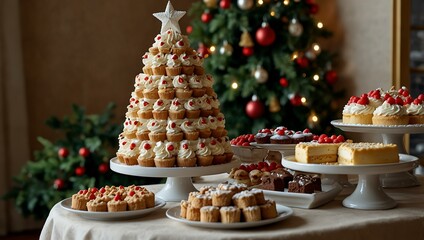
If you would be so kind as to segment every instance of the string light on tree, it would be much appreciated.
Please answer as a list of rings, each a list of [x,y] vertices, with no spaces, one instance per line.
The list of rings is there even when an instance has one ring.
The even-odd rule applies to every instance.
[[[318,74],[315,74],[313,77],[313,79],[314,81],[318,81],[320,78]]]
[[[254,77],[258,83],[263,83],[267,82],[268,78],[268,73],[266,69],[265,69],[260,65],[258,65],[254,71],[253,74]]]
[[[317,25],[318,28],[320,29],[324,27],[322,22],[318,22]]]
[[[213,45],[209,47],[209,52],[212,54],[216,51],[216,47]]]
[[[258,98],[256,95],[252,95],[252,100],[248,102],[245,109],[246,113],[250,118],[255,119],[259,118],[260,117],[264,114],[264,109],[265,111],[264,105]]]
[[[238,89],[238,83],[237,82],[233,82],[231,85],[231,88],[235,90]]]
[[[248,10],[252,8],[254,4],[254,0],[238,0],[237,3],[238,7],[243,10]]]

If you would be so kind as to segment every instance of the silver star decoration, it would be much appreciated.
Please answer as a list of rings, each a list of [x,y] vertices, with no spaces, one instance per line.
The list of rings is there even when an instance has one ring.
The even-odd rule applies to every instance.
[[[162,34],[166,32],[167,30],[171,29],[177,32],[181,33],[180,27],[178,23],[179,20],[184,16],[186,12],[184,11],[175,11],[170,1],[168,1],[165,11],[165,12],[156,13],[152,14],[162,22],[161,32]]]

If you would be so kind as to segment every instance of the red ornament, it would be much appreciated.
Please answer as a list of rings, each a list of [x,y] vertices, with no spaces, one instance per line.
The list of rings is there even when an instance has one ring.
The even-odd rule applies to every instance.
[[[263,24],[261,28],[259,28],[256,32],[256,41],[262,46],[268,46],[272,44],[275,40],[276,37],[275,32],[267,23]]]
[[[88,157],[89,153],[90,155],[90,150],[88,148],[84,147],[83,147],[79,149],[79,155],[85,158]]]
[[[242,50],[243,55],[247,57],[252,56],[254,53],[254,48],[252,47],[243,47]]]
[[[283,78],[280,78],[279,82],[281,86],[285,88],[288,87],[289,82],[288,81],[285,77],[281,77]]]
[[[186,28],[186,32],[187,34],[191,34],[193,30],[193,27],[190,25],[189,24]]]
[[[54,188],[58,190],[60,190],[64,188],[65,184],[64,180],[59,178],[57,179],[55,179],[53,185]]]
[[[223,9],[227,9],[230,8],[231,4],[231,0],[221,0],[219,5],[221,5],[219,6]]]
[[[101,163],[98,168],[99,173],[103,174],[107,173],[109,169],[109,165],[106,163]]]
[[[307,68],[309,65],[309,60],[305,57],[300,57],[296,58],[296,63],[297,63],[299,67],[303,68]]]
[[[246,113],[250,118],[255,119],[261,117],[264,113],[265,108],[264,105],[261,101],[257,100],[253,100],[249,102],[248,102],[245,109],[246,111]]]
[[[338,78],[337,72],[333,70],[330,70],[325,73],[324,77],[327,83],[331,85],[335,84],[337,82]]]
[[[318,13],[319,9],[319,8],[318,4],[312,3],[310,4],[309,5],[309,12],[310,14],[314,14]]]
[[[63,147],[59,149],[58,152],[59,157],[64,158],[66,158],[69,154],[69,150],[67,148]]]
[[[204,12],[201,16],[201,21],[204,23],[208,23],[213,19],[213,15],[209,12]]]
[[[85,174],[85,169],[86,171],[85,167],[80,166],[75,169],[75,173],[77,176],[81,176]]]
[[[201,43],[200,45],[199,43],[199,47],[197,51],[200,55],[201,56],[205,58],[210,54],[209,49],[208,47]]]
[[[297,94],[294,94],[290,99],[290,103],[294,106],[298,106],[302,105],[301,96]]]

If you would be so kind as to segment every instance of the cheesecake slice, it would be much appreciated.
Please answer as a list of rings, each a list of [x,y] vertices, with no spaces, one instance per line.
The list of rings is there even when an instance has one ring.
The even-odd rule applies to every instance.
[[[314,163],[318,164],[325,163],[333,163],[337,162],[337,157],[338,149],[341,143],[327,143],[307,142],[303,142],[296,145],[295,150],[295,158],[297,162],[306,163]]]
[[[343,143],[338,149],[338,161],[340,165],[350,165],[373,164],[378,164],[395,163],[399,162],[398,148],[396,144],[371,143],[365,142],[359,143]]]

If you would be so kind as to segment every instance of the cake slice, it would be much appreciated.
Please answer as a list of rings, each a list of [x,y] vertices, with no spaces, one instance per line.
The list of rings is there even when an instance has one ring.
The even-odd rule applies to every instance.
[[[297,162],[306,163],[317,163],[315,164],[337,162],[337,154],[340,143],[329,143],[307,142],[303,142],[296,145],[295,150],[295,158]]]
[[[399,162],[399,158],[397,144],[370,143],[362,142],[360,143],[344,143],[339,147],[338,152],[338,161],[340,165],[349,165],[372,164],[376,164],[395,163]]]

